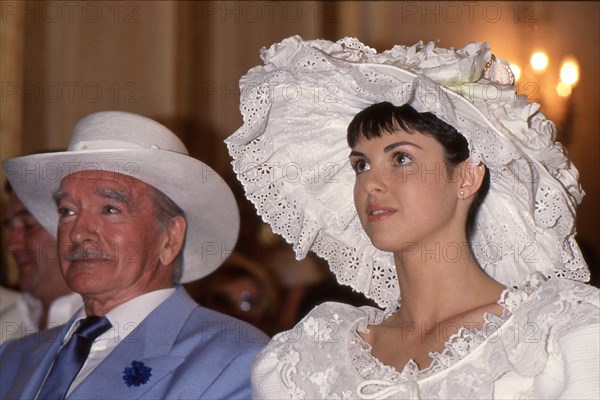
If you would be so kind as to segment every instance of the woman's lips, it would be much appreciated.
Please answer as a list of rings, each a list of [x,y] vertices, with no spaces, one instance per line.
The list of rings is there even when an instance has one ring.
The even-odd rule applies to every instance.
[[[369,222],[377,222],[385,219],[391,216],[396,213],[396,210],[388,207],[376,205],[372,205],[367,208],[367,216]]]

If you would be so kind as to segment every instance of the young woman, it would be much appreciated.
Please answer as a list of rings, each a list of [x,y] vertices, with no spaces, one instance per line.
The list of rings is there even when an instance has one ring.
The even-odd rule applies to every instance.
[[[433,44],[397,47],[379,54],[352,38],[336,42],[304,41],[294,36],[262,52],[265,66],[252,69],[241,81],[244,125],[227,140],[235,171],[262,217],[291,243],[300,258],[310,249],[327,259],[338,280],[375,300],[384,310],[328,302],[315,308],[293,330],[277,335],[258,356],[253,367],[253,395],[258,398],[596,398],[600,395],[598,290],[580,282],[590,277],[574,239],[574,211],[583,194],[577,182],[577,172],[554,141],[554,127],[534,106],[515,94],[508,64],[492,56],[484,43],[473,43],[460,50],[438,49]]]

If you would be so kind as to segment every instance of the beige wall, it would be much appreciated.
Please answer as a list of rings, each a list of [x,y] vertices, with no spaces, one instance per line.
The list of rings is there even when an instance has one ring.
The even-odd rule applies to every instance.
[[[439,40],[441,47],[459,47],[472,40],[488,41],[499,56],[524,65],[533,49],[544,46],[556,64],[565,55],[573,53],[581,62],[582,78],[572,97],[575,114],[567,139],[569,152],[581,172],[581,180],[588,195],[579,209],[578,229],[582,238],[600,253],[600,208],[598,112],[600,4],[592,2],[301,2],[187,2],[165,1],[148,2],[60,1],[37,2],[3,1],[1,18],[2,34],[2,143],[0,156],[4,159],[19,154],[66,146],[70,130],[78,119],[91,112],[112,109],[141,113],[161,121],[177,132],[194,155],[213,165],[233,186],[241,197],[241,188],[233,179],[223,139],[242,124],[238,108],[237,80],[250,68],[260,63],[259,49],[293,34],[309,39],[354,36],[381,51],[396,43],[411,44],[419,40]],[[549,110],[559,117],[563,108],[540,79],[540,92]],[[240,197],[247,235],[252,234],[258,221],[251,207]]]

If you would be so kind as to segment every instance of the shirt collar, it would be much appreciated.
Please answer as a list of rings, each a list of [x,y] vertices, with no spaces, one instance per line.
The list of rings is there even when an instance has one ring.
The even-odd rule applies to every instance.
[[[112,324],[112,328],[100,336],[97,340],[112,340],[119,342],[125,339],[149,314],[177,290],[173,287],[172,288],[162,289],[146,293],[129,300],[108,312],[105,316]],[[65,337],[65,341],[69,340],[75,330],[79,325],[79,321],[86,317],[84,309],[81,309]]]

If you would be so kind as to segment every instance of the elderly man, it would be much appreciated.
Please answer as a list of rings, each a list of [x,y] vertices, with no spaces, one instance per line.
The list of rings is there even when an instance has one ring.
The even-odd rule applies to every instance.
[[[60,272],[56,239],[41,226],[19,199],[9,185],[6,186],[9,196],[4,223],[8,229],[8,236],[6,246],[7,251],[15,260],[19,273],[19,287],[21,291],[15,298],[7,298],[8,290],[0,286],[0,330],[0,343],[9,339],[21,337],[27,334],[66,323],[77,309],[82,305],[81,296],[68,287]],[[50,215],[54,215],[54,210],[49,210]]]
[[[6,343],[0,349],[0,398],[53,399],[57,398],[88,399],[135,399],[250,398],[249,371],[254,356],[268,339],[264,334],[248,324],[198,306],[179,284],[205,276],[219,266],[233,248],[239,230],[239,215],[233,194],[221,178],[205,164],[188,156],[186,149],[176,136],[160,124],[141,116],[120,112],[101,112],[86,117],[75,127],[68,151],[22,157],[5,162],[4,171],[16,192],[30,210],[50,232],[57,231],[61,269],[69,286],[83,297],[84,308],[62,327]],[[58,212],[58,217],[49,218],[46,211],[53,206]]]

